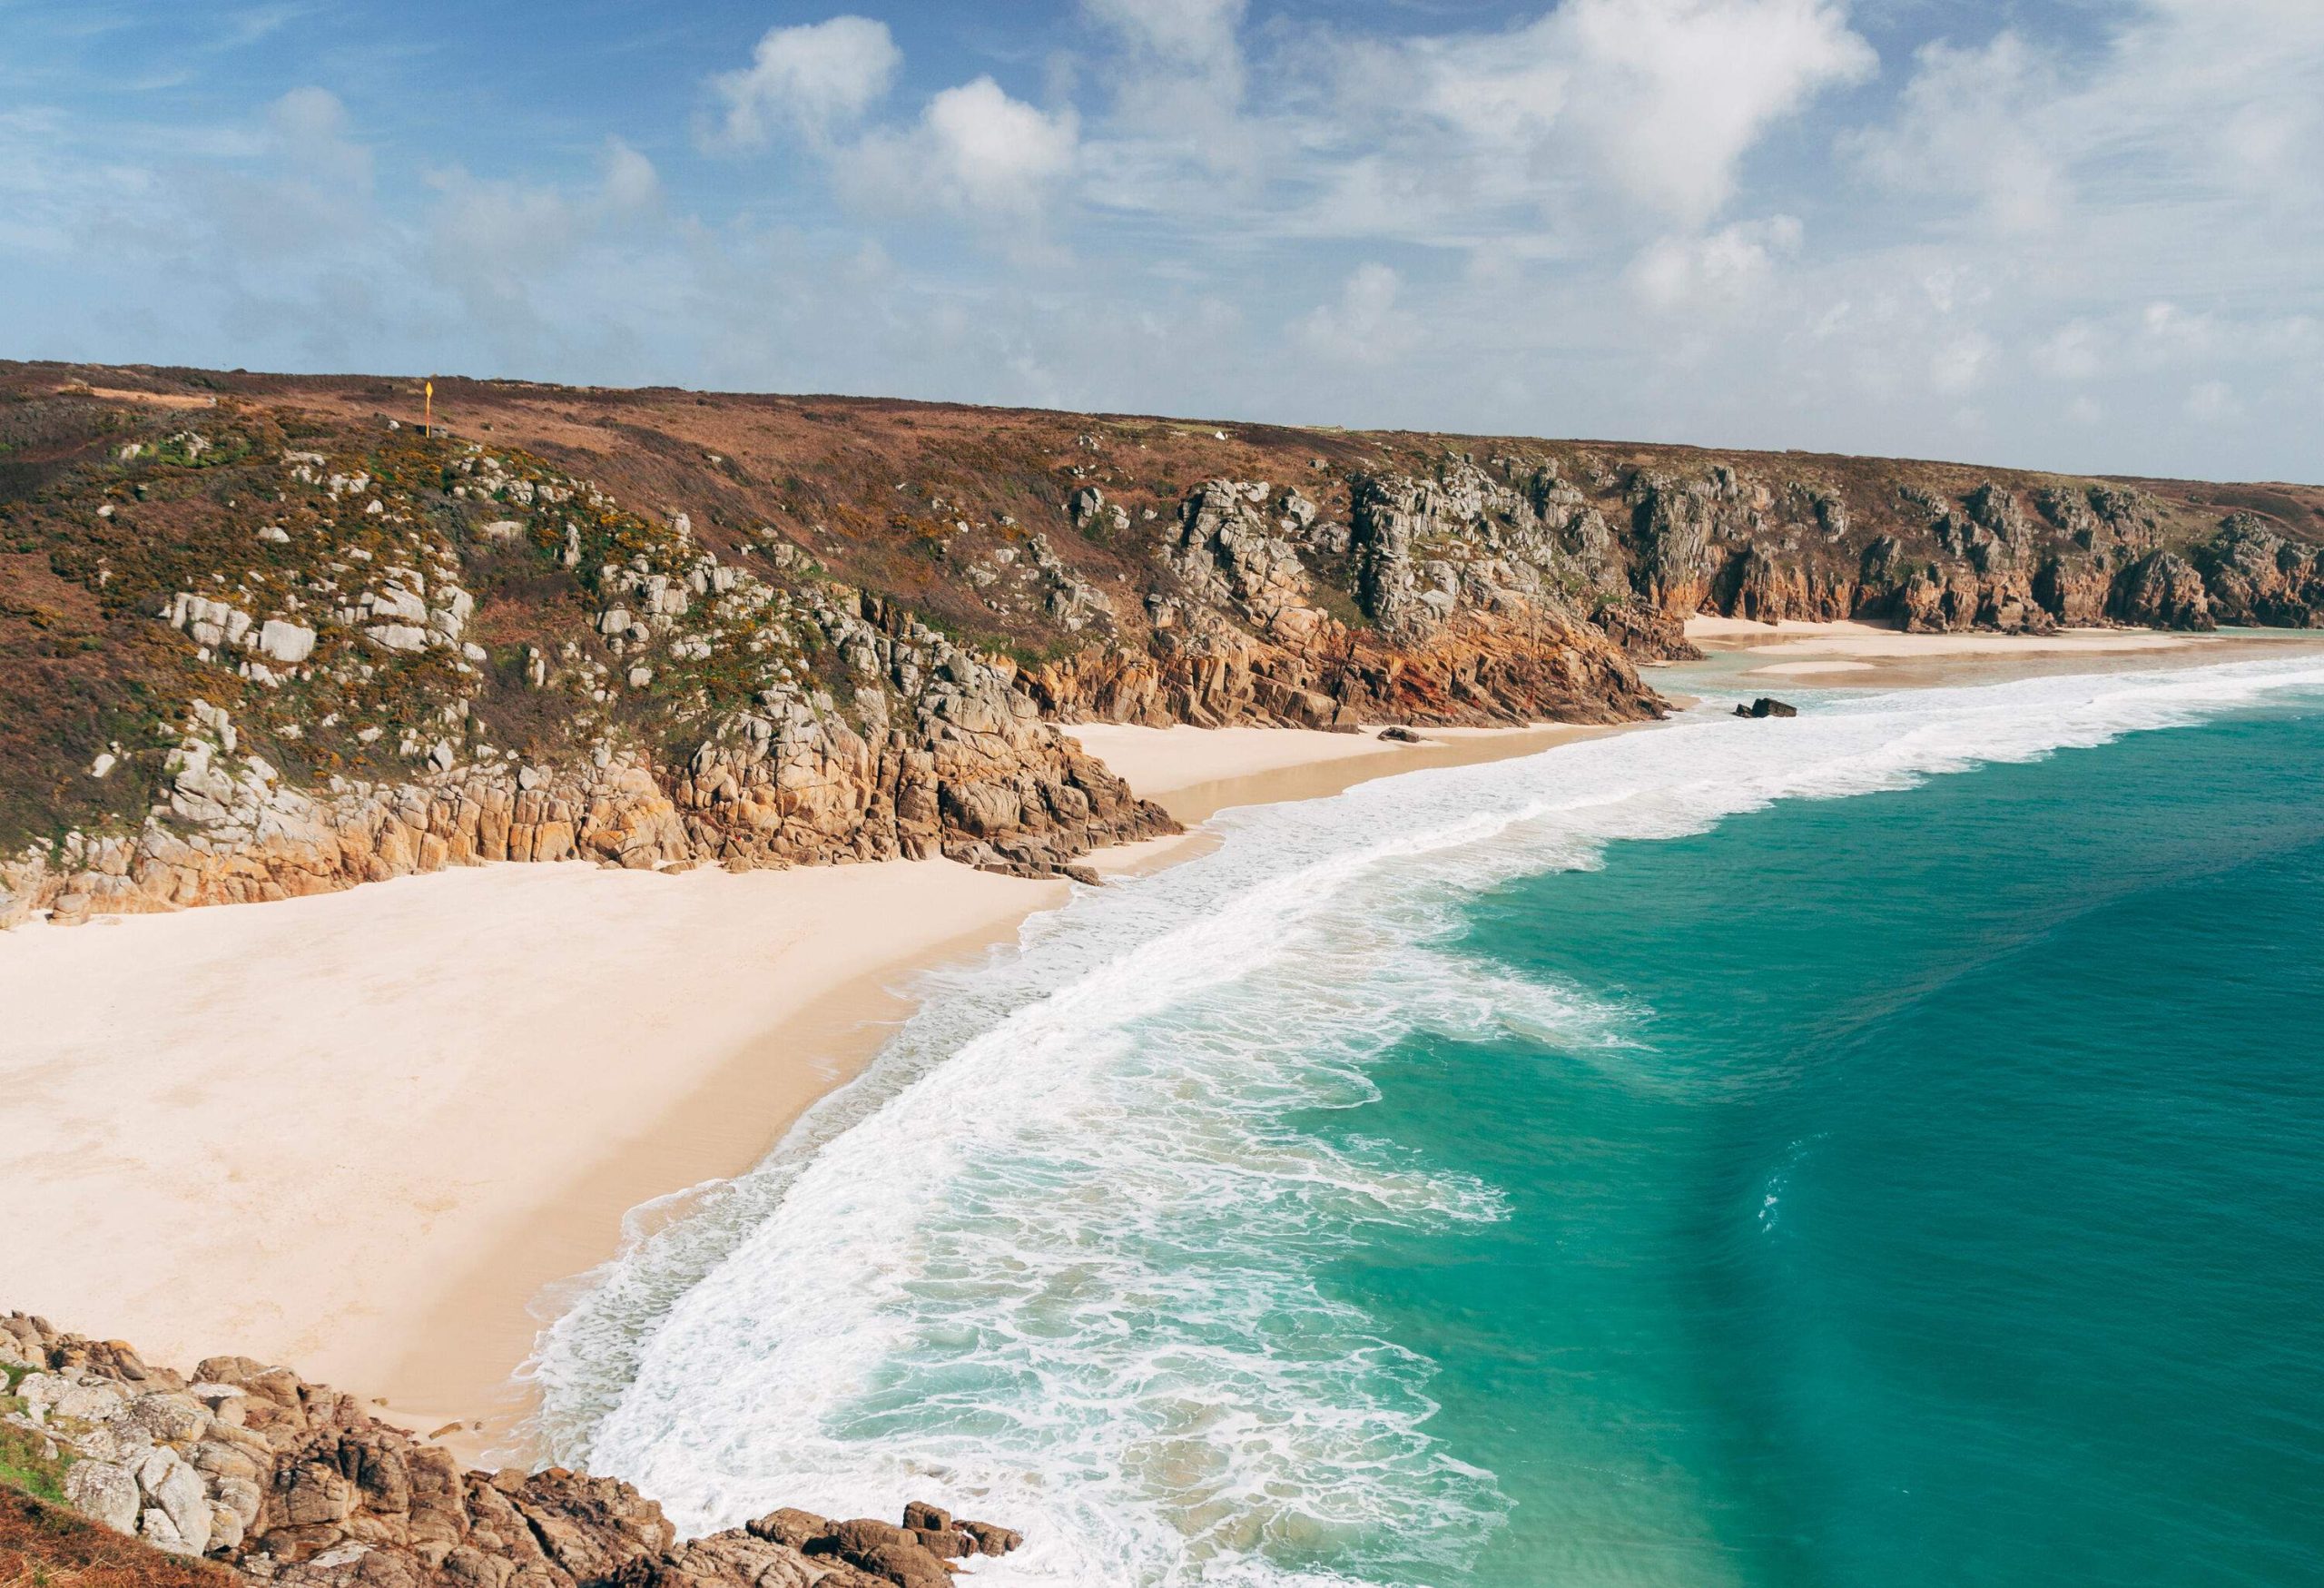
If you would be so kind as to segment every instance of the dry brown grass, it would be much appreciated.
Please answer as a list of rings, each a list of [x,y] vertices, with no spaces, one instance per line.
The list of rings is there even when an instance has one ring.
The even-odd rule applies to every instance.
[[[235,1588],[247,1580],[225,1566],[178,1559],[20,1491],[0,1488],[0,1588]]]

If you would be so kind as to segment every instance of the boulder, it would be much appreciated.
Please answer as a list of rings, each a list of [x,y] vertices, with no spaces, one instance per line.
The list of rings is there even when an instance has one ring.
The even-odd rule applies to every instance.
[[[752,1536],[804,1552],[811,1544],[830,1534],[834,1525],[828,1518],[793,1508],[783,1508],[748,1523],[746,1530]]]
[[[1771,697],[1759,697],[1748,705],[1737,705],[1734,715],[1754,719],[1781,718],[1796,717],[1798,714],[1796,707]]]
[[[137,1482],[145,1497],[144,1531],[161,1547],[174,1553],[197,1555],[206,1553],[211,1546],[212,1528],[212,1504],[199,1474],[172,1451],[157,1448],[137,1470]],[[166,1534],[156,1534],[154,1519],[158,1515],[168,1522]]]
[[[63,1487],[66,1502],[80,1513],[120,1533],[130,1534],[136,1532],[142,1509],[138,1484],[131,1472],[117,1465],[97,1460],[84,1459],[74,1463],[65,1473]]]
[[[842,1551],[842,1558],[862,1570],[885,1579],[898,1588],[951,1588],[951,1577],[943,1560],[914,1542],[874,1544],[859,1550]]]
[[[307,661],[312,655],[319,636],[314,629],[280,619],[268,619],[259,631],[258,648],[267,659],[287,665],[295,665]]]
[[[1003,1555],[1021,1547],[1024,1541],[1021,1533],[990,1524],[964,1519],[956,1522],[957,1529],[967,1535],[980,1553],[994,1556]]]

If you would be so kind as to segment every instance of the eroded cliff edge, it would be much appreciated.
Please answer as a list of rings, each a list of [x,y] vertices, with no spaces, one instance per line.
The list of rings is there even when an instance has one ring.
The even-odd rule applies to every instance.
[[[290,896],[457,863],[580,858],[639,868],[817,863],[939,853],[1026,875],[1054,875],[1091,848],[1169,828],[1051,722],[1295,725],[1640,720],[1662,707],[1637,664],[1686,654],[1685,616],[1876,617],[1909,626],[2034,632],[2077,623],[2314,625],[2324,611],[2324,491],[2073,479],[1880,460],[1241,427],[868,401],[440,382],[447,430],[420,434],[412,382],[0,365],[0,921]]]

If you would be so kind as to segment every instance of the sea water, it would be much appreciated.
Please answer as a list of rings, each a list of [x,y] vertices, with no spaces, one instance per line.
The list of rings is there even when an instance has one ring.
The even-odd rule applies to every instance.
[[[1887,694],[1803,690],[1797,720],[1744,723],[1710,704],[1671,723],[1512,762],[1385,778],[1332,799],[1227,814],[1214,853],[1039,917],[1017,952],[944,978],[864,1081],[822,1104],[768,1162],[637,1242],[554,1327],[538,1374],[560,1453],[637,1482],[691,1532],[731,1524],[778,1504],[884,1515],[920,1497],[1024,1529],[1028,1547],[977,1572],[990,1584],[1848,1585],[2299,1583],[2324,1579],[2324,657]]]

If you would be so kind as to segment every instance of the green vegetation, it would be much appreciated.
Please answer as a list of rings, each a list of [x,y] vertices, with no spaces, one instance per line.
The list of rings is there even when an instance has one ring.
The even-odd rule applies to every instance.
[[[71,1463],[71,1457],[61,1454],[52,1456],[45,1453],[54,1446],[43,1435],[11,1424],[0,1423],[0,1484],[54,1503],[63,1503],[64,1475]],[[0,1397],[0,1415],[23,1409],[24,1403],[15,1396]]]

